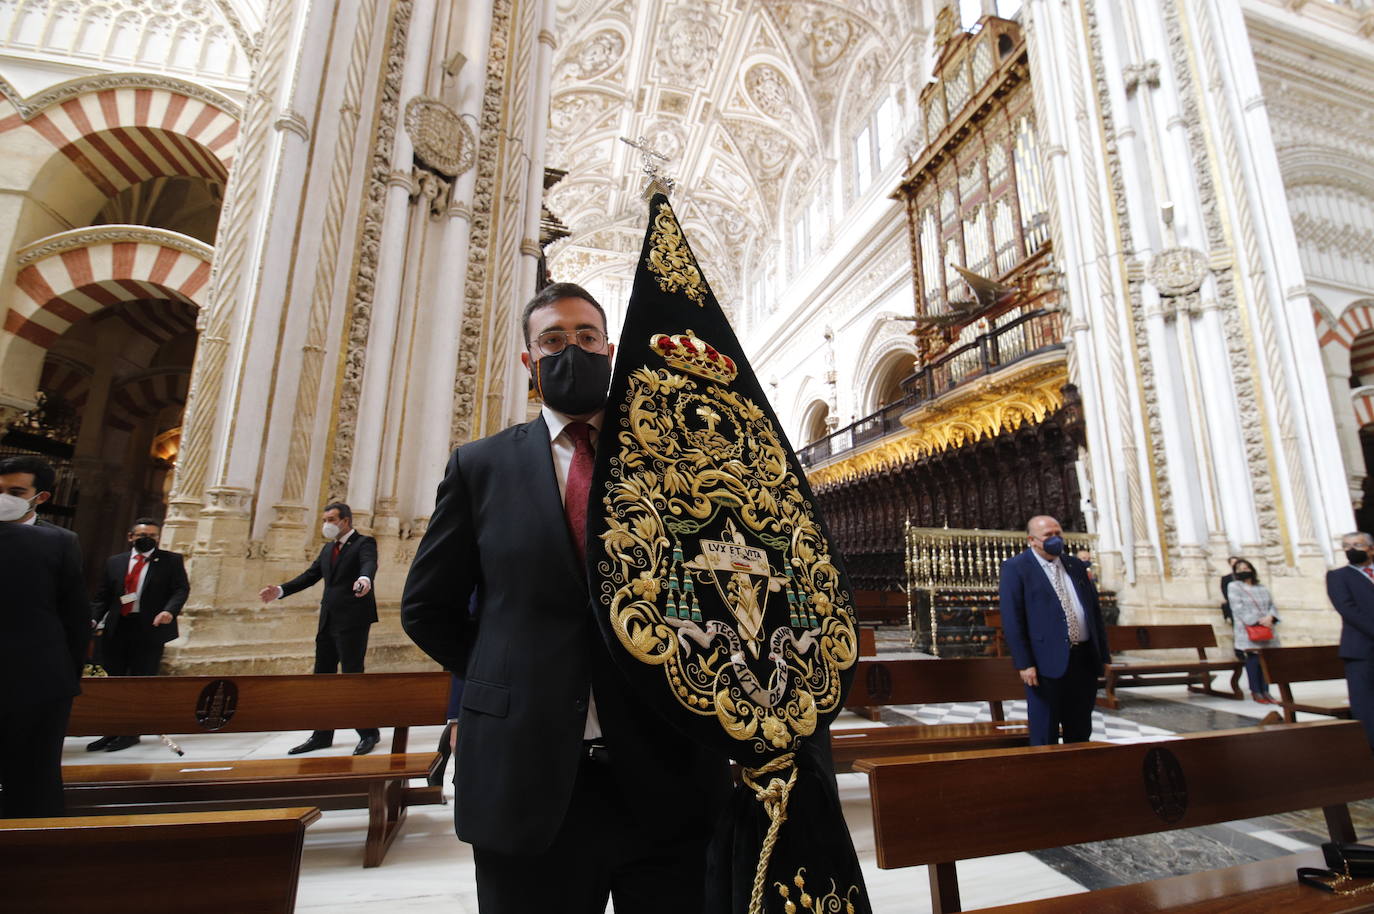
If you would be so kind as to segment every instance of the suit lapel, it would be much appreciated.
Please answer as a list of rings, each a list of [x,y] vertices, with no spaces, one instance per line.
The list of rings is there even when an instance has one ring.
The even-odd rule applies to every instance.
[[[547,531],[548,547],[556,552],[585,577],[585,571],[579,563],[569,530],[554,465],[548,426],[542,415],[523,427],[523,436],[518,435],[516,441],[520,476],[527,488],[528,497],[536,507],[542,521],[541,529]]]

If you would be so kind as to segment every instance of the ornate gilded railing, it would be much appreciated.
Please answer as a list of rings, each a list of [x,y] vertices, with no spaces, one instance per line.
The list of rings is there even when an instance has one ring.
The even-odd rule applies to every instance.
[[[803,467],[807,468],[903,429],[900,415],[971,380],[1010,365],[1025,357],[1062,346],[1062,316],[1058,311],[1038,310],[1017,317],[963,346],[948,353],[902,382],[903,396],[880,410],[798,450],[798,458]]]
[[[1009,531],[906,527],[906,528],[906,572],[909,586],[928,588],[997,588],[1001,564],[1027,547],[1026,531]],[[1065,533],[1066,550],[1092,549],[1093,536],[1081,533]]]
[[[905,527],[907,591],[911,646],[941,657],[989,656],[1000,653],[997,613],[1000,569],[1003,562],[1027,548],[1026,532],[1014,531],[910,527]],[[1064,536],[1067,552],[1092,547],[1093,536],[1070,532]]]

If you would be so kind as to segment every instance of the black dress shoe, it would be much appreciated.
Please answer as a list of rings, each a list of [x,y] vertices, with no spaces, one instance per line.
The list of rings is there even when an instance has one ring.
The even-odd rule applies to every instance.
[[[86,745],[85,749],[90,752],[99,751],[103,751],[117,738],[113,736],[104,736]]]
[[[112,738],[105,748],[105,752],[113,752],[122,750],[140,743],[140,736],[118,736]]]
[[[294,755],[331,747],[333,741],[326,741],[313,736],[305,742],[290,749],[288,754]]]
[[[352,754],[356,756],[369,754],[378,744],[378,737],[372,736],[365,736],[360,739]]]

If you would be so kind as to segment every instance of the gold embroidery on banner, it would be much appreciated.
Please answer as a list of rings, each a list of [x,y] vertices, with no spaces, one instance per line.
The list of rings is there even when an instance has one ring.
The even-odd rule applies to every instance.
[[[859,890],[857,885],[851,886],[841,897],[837,882],[831,878],[831,891],[823,896],[813,896],[805,890],[805,867],[801,867],[793,878],[793,882],[799,894],[797,902],[791,901],[791,886],[776,881],[774,885],[779,895],[784,901],[784,914],[797,914],[799,901],[802,909],[818,912],[838,912],[842,910],[848,914],[854,914],[855,906],[851,897]]]
[[[700,307],[704,307],[707,287],[703,277],[688,247],[679,225],[670,206],[664,202],[659,206],[653,222],[647,266],[656,275],[659,288],[666,293],[680,291]]]
[[[602,535],[601,592],[613,629],[626,650],[641,663],[659,666],[679,704],[696,715],[715,717],[724,731],[762,754],[795,749],[797,739],[814,733],[819,717],[839,709],[841,672],[856,662],[857,642],[849,595],[840,590],[839,573],[768,415],[747,397],[715,384],[701,384],[673,371],[639,368],[629,379],[626,427],[620,432],[604,503],[608,529]],[[713,591],[730,611],[730,619],[703,619],[700,595]],[[766,618],[780,619],[785,607],[789,624],[766,628]],[[766,676],[751,670],[750,662],[767,666]],[[770,564],[780,554],[782,568]]]

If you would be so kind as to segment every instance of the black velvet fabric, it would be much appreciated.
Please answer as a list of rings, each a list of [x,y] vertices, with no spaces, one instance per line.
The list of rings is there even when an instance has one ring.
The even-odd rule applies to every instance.
[[[747,773],[777,763],[779,770],[751,778],[764,790],[795,776],[763,879],[763,911],[809,910],[866,912],[870,909],[829,760],[828,728],[852,680],[858,650],[850,587],[794,452],[716,297],[710,290],[664,195],[650,200],[649,223],[617,351],[590,495],[587,536],[588,578],[596,614],[612,656],[639,698],[703,748],[731,756]],[[707,865],[706,912],[747,912],[771,819],[752,786],[740,782],[715,832]],[[690,798],[691,784],[674,789]]]

